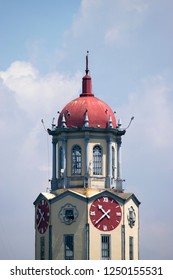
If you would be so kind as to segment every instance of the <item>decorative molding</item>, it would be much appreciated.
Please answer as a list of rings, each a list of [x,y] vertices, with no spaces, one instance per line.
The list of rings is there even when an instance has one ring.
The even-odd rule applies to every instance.
[[[136,214],[134,209],[133,206],[130,206],[128,209],[127,220],[128,218],[128,223],[131,228],[133,228],[134,224],[135,226],[136,218]]]
[[[58,215],[62,223],[64,223],[68,225],[70,225],[74,222],[75,222],[79,214],[77,209],[76,206],[75,206],[70,203],[68,203],[61,207],[61,208]]]

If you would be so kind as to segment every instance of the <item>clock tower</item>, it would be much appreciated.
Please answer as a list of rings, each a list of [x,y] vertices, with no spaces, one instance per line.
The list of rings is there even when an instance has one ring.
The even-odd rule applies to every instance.
[[[82,93],[75,99],[71,101],[63,108],[58,117],[57,124],[47,131],[52,138],[52,168],[51,191],[40,193],[34,203],[35,207],[35,259],[68,260],[126,260],[139,258],[139,208],[140,202],[132,192],[124,192],[121,175],[120,154],[122,138],[126,132],[117,121],[114,113],[108,105],[93,94],[92,87],[92,80],[89,74],[88,63],[88,53],[86,59],[86,72],[82,80]]]

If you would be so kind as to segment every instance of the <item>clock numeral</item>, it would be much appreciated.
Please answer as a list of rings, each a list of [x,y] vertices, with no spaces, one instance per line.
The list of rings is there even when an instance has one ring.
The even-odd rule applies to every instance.
[[[103,230],[106,231],[108,230],[108,227],[105,225],[103,225]]]
[[[90,211],[90,215],[93,216],[95,216],[95,211]]]
[[[108,197],[103,197],[103,202],[108,202]]]
[[[121,212],[116,212],[116,216],[119,217],[121,217]]]

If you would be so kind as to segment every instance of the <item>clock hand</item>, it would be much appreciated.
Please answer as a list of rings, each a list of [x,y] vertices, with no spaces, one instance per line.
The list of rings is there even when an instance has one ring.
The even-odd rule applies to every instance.
[[[41,216],[39,222],[38,222],[37,226],[38,228],[42,220],[44,221],[44,212],[41,212],[41,209],[38,208],[39,212]]]
[[[98,205],[98,209],[102,211],[103,215],[104,213],[109,220],[110,216],[106,213],[109,213],[107,212],[103,209],[102,205]],[[110,213],[110,210],[109,211]]]
[[[109,209],[106,213],[104,210],[104,214],[94,223],[97,224],[106,216],[109,220],[110,218],[111,217],[107,214],[112,210]]]

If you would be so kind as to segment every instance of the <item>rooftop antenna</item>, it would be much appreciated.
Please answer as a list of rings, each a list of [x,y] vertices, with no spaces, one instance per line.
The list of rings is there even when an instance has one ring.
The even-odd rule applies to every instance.
[[[88,57],[89,51],[87,51],[86,60],[86,71],[85,69],[86,74],[87,76],[89,72],[88,65]]]
[[[41,119],[41,122],[45,131],[47,132],[46,128],[45,127],[44,121],[45,120]]]
[[[126,130],[130,127],[132,120],[133,122],[134,116],[132,116],[128,125],[125,129]]]

